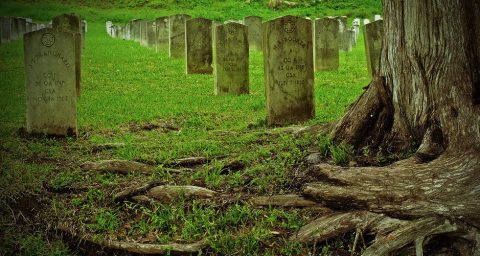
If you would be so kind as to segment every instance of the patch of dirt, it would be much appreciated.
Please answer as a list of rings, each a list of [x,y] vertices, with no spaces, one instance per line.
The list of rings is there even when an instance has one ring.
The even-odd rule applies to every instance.
[[[131,132],[135,132],[148,131],[157,130],[163,133],[165,133],[175,131],[180,131],[181,129],[180,125],[174,120],[158,120],[160,121],[146,122],[147,123],[130,122],[128,125],[128,130]]]

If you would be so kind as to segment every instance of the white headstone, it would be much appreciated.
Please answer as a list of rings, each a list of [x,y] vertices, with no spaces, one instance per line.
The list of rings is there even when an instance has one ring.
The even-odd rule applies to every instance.
[[[27,131],[30,133],[37,133],[53,135],[73,135],[77,134],[76,110],[76,56],[77,38],[75,34],[70,31],[45,28],[31,33],[25,34],[24,39],[25,86],[26,92],[26,100],[27,110],[26,114],[27,124]]]

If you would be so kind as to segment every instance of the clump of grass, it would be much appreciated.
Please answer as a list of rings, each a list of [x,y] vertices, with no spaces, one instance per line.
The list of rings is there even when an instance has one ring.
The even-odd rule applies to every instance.
[[[345,165],[349,163],[353,158],[354,151],[353,150],[353,146],[342,143],[338,145],[336,145],[332,144],[329,148],[331,153],[332,158],[336,164],[341,165]]]
[[[330,137],[323,136],[319,136],[317,139],[318,147],[321,154],[325,157],[330,156],[336,164],[341,165],[345,165],[349,163],[353,159],[354,153],[353,146],[349,145],[345,143],[335,144]]]
[[[117,214],[115,211],[109,209],[105,209],[98,212],[96,216],[96,222],[87,226],[98,232],[105,232],[103,231],[114,232],[119,226],[119,222]]]

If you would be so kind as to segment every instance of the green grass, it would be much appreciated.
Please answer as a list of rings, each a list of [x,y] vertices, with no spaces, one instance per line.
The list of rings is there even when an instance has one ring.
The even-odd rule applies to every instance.
[[[76,227],[81,227],[98,236],[122,240],[134,239],[153,243],[206,241],[210,247],[205,254],[278,255],[294,255],[309,252],[309,246],[288,242],[287,238],[316,215],[315,211],[274,208],[255,209],[244,200],[242,196],[290,193],[297,192],[303,182],[296,175],[306,170],[303,161],[312,147],[339,164],[347,164],[351,153],[346,145],[335,145],[328,139],[307,135],[299,138],[265,126],[265,105],[262,54],[253,52],[250,57],[250,95],[214,97],[213,75],[184,75],[184,60],[168,58],[167,53],[156,53],[133,42],[109,38],[105,31],[104,20],[124,22],[135,17],[150,18],[182,12],[217,20],[238,19],[255,13],[267,19],[286,14],[315,16],[349,14],[370,16],[379,12],[379,1],[323,1],[290,9],[268,10],[265,1],[224,1],[117,1],[105,1],[99,6],[92,1],[65,1],[65,5],[52,1],[32,2],[0,2],[0,14],[23,16],[45,21],[60,13],[76,11],[87,19],[89,26],[82,61],[82,95],[77,104],[79,132],[78,138],[26,137],[20,129],[25,126],[25,103],[22,41],[0,46],[0,169],[0,202],[18,208],[23,198],[32,196],[42,202],[37,208],[43,224],[39,226],[16,224],[21,229],[12,229],[9,208],[0,209],[0,235],[11,233],[3,238],[4,246],[0,246],[0,254],[43,255],[68,255],[72,252],[58,239],[37,234],[45,223],[66,220]],[[352,52],[340,54],[340,70],[333,72],[315,72],[315,118],[301,125],[312,125],[338,119],[369,82],[362,37]],[[183,200],[169,204],[155,203],[149,206],[132,203],[119,204],[112,201],[112,194],[124,188],[150,181],[181,185],[197,185],[232,195],[231,201],[225,203]],[[102,159],[123,159],[141,161],[152,165],[156,168],[151,175],[136,174],[126,175],[86,172],[80,169],[80,163]],[[210,163],[196,167],[191,173],[171,173],[164,163],[173,159],[190,156],[218,157]],[[92,150],[92,145],[107,142],[123,142],[126,147],[99,151]],[[227,170],[223,167],[232,161],[240,161],[245,167],[238,170]],[[158,129],[142,130],[144,124],[158,125]],[[326,256],[330,247],[323,247]]]

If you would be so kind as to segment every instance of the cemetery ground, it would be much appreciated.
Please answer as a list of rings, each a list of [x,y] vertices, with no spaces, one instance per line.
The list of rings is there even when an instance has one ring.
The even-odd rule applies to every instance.
[[[304,159],[313,152],[320,153],[322,161],[343,165],[381,164],[392,160],[384,158],[354,158],[349,145],[333,145],[327,137],[296,133],[301,127],[337,120],[362,92],[362,88],[369,83],[362,36],[352,52],[341,52],[339,72],[315,72],[315,119],[301,125],[284,127],[267,127],[266,120],[262,54],[250,52],[250,94],[242,96],[214,96],[214,83],[212,75],[184,75],[184,60],[168,58],[168,53],[142,47],[136,43],[107,37],[103,20],[89,22],[82,62],[82,94],[78,101],[78,137],[59,138],[27,135],[25,131],[25,98],[23,56],[23,45],[20,40],[0,47],[0,103],[0,227],[0,254],[50,255],[95,254],[103,248],[90,242],[112,240],[152,244],[202,244],[204,254],[272,255],[316,252],[325,255],[348,255],[354,240],[350,233],[342,239],[316,245],[306,245],[289,241],[289,237],[305,224],[328,213],[328,209],[306,202],[304,207],[261,206],[257,197],[281,194],[300,194],[301,185],[308,181],[308,164]],[[217,193],[193,200],[182,190],[180,197],[169,201],[147,192],[157,185],[190,185],[202,187]],[[103,160],[126,160],[140,165],[98,171],[89,163]],[[130,193],[121,194],[131,188],[141,188]],[[116,252],[103,249],[103,253]]]

